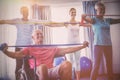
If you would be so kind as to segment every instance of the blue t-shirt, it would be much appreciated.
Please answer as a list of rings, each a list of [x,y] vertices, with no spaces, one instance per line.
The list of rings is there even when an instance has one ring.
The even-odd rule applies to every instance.
[[[104,20],[101,20],[95,17],[92,19],[96,22],[93,24],[92,25],[93,30],[94,34],[94,45],[104,45],[105,46],[112,45],[111,41],[110,30],[110,24],[111,18],[104,18]]]

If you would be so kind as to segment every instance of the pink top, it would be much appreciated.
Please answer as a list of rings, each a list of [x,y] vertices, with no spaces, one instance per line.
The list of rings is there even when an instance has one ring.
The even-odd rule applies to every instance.
[[[52,48],[54,47],[50,48],[46,47],[47,48],[43,47],[42,48],[38,47],[27,47],[29,48],[25,48],[22,50],[25,55],[30,55],[35,57],[36,59],[36,66],[39,66],[41,64],[46,64],[48,68],[52,68],[53,66],[53,62],[54,58],[57,54],[59,50],[59,48],[54,48],[56,47]],[[33,68],[34,68],[34,60],[32,59],[30,59],[29,62],[30,67]]]

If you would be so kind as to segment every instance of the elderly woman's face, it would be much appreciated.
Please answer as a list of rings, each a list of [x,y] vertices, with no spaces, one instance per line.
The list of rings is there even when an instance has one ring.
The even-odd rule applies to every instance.
[[[101,6],[95,6],[96,14],[100,16],[104,16],[105,12],[105,7]]]
[[[28,8],[22,8],[21,10],[21,14],[22,14],[24,18],[28,18],[29,13]]]

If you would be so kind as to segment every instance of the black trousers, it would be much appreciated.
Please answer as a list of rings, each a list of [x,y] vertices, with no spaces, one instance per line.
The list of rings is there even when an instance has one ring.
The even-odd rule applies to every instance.
[[[34,80],[34,71],[31,69],[30,68],[28,60],[25,60],[25,69],[24,69],[26,73],[28,80]],[[20,80],[20,75],[19,71],[22,67],[23,61],[23,59],[16,59],[16,65],[15,74],[16,80]],[[22,49],[20,48],[16,48],[15,51],[20,51]]]

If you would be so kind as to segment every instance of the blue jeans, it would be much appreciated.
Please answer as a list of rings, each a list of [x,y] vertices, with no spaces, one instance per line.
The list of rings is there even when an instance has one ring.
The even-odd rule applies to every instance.
[[[101,58],[102,60],[103,54],[106,62],[106,66],[108,75],[108,80],[113,80],[112,76],[113,72],[112,68],[113,70],[112,63],[112,46],[105,46],[95,45],[94,48],[94,61],[93,68],[91,73],[90,80],[96,80],[98,75],[98,74],[99,69]]]

